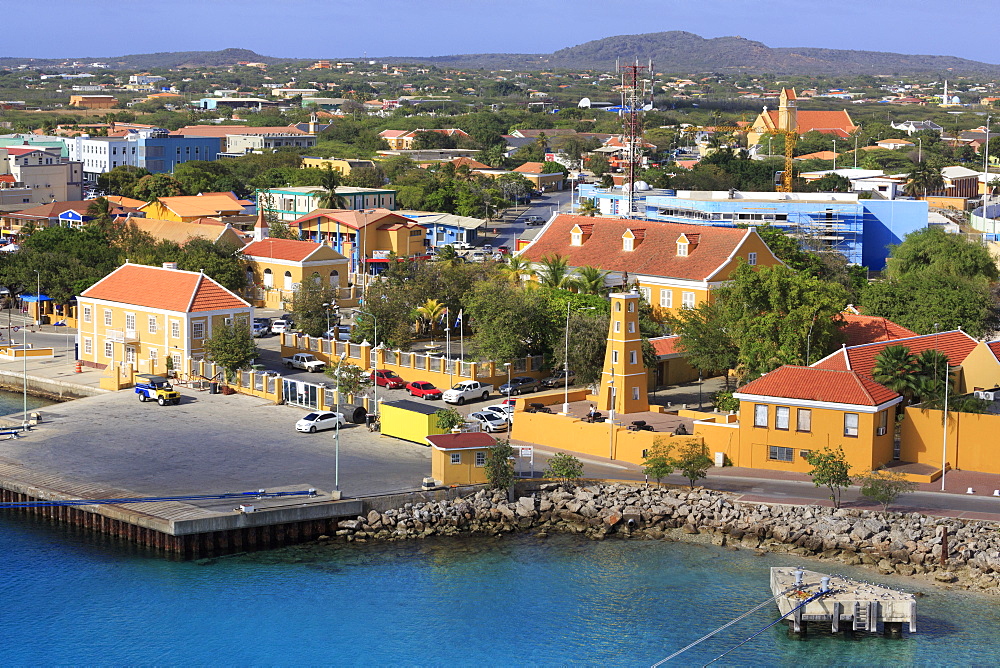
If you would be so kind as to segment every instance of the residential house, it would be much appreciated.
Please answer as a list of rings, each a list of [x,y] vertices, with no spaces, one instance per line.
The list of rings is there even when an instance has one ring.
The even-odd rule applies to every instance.
[[[220,193],[204,193],[192,196],[182,196],[162,197],[155,201],[145,204],[140,208],[148,218],[189,223],[202,218],[210,218],[226,222],[246,222],[248,217],[247,208],[252,202],[241,200],[230,191]]]
[[[385,130],[379,133],[379,137],[386,141],[390,149],[397,150],[410,150],[414,148],[413,144],[420,133],[431,132],[437,133],[450,138],[460,139],[459,138],[470,139],[469,135],[460,129],[454,128],[446,129],[418,129],[406,131],[400,130]]]
[[[800,136],[814,130],[841,138],[847,138],[858,129],[846,110],[836,111],[798,110],[797,99],[794,89],[782,89],[779,95],[779,106],[777,110],[768,110],[766,106],[752,124],[747,136],[748,147],[759,143],[762,136],[775,132],[795,132]]]
[[[696,423],[695,434],[703,436],[710,453],[722,453],[734,466],[785,471],[807,472],[812,466],[804,459],[809,453],[827,447],[842,448],[847,462],[855,471],[879,468],[893,459],[894,407],[902,401],[903,397],[856,371],[785,365],[745,385],[732,395],[741,401],[738,423]]]
[[[865,344],[899,340],[918,336],[917,333],[899,325],[884,317],[862,315],[849,306],[847,311],[841,314],[841,323],[839,328],[844,338],[846,346],[851,347]]]
[[[264,209],[279,220],[290,222],[300,219],[319,208],[319,201],[323,194],[323,190],[316,186],[274,188],[267,190],[258,190],[256,198],[259,207]],[[343,208],[348,210],[377,209],[395,210],[396,204],[396,191],[389,189],[346,187],[337,187],[337,194],[343,198]]]
[[[876,142],[878,148],[890,150],[909,149],[914,147],[916,143],[907,140],[891,138],[887,138]]]
[[[527,162],[512,170],[525,178],[538,190],[543,192],[553,190],[564,190],[564,185],[565,176],[562,171],[550,172],[544,172],[544,167],[543,163],[535,162]]]
[[[200,218],[192,222],[183,222],[145,218],[132,217],[128,219],[128,223],[134,225],[138,230],[148,234],[158,241],[169,241],[182,245],[193,239],[203,239],[218,244],[226,244],[235,248],[242,248],[245,244],[243,235],[230,224],[207,218]]]
[[[116,97],[112,95],[70,95],[69,106],[94,110],[99,109],[114,109],[118,107],[118,101]]]
[[[350,273],[379,273],[393,257],[401,259],[410,258],[427,259],[427,230],[421,225],[408,218],[386,209],[377,209],[356,211],[350,210],[319,209],[292,222],[290,226],[298,230],[301,239],[332,246],[338,252],[350,259]]]
[[[98,368],[126,364],[139,373],[165,373],[167,357],[171,357],[174,368],[182,369],[186,360],[202,358],[205,353],[204,343],[223,323],[250,322],[253,311],[248,303],[203,273],[178,270],[173,262],[157,267],[126,263],[87,289],[77,298],[78,324],[77,342],[80,361],[85,365]]]
[[[891,126],[893,129],[904,130],[910,135],[923,130],[928,130],[942,134],[943,127],[930,120],[918,121],[911,121],[909,120],[898,123],[892,121]]]
[[[56,226],[77,227],[93,219],[87,212],[94,199],[84,200],[53,202],[19,210],[9,213],[0,214],[4,234],[17,234],[24,225],[30,223],[37,227],[52,227]],[[119,199],[125,204],[112,202],[109,212],[113,221],[121,220],[132,217],[140,217],[144,215],[135,205],[144,206],[143,202],[126,198],[108,198],[108,200]]]
[[[650,338],[649,342],[653,347],[657,362],[653,369],[649,369],[648,388],[653,389],[693,381],[700,378],[699,370],[688,363],[685,352],[680,351],[678,345],[680,337],[676,335],[668,336]]]
[[[739,229],[650,221],[564,215],[558,215],[548,223],[534,240],[521,251],[521,257],[537,265],[546,257],[558,255],[566,259],[572,269],[589,265],[610,272],[606,282],[610,286],[636,285],[648,303],[662,315],[684,308],[691,308],[710,299],[711,291],[725,284],[740,261],[755,266],[770,266],[781,263],[753,228]]]
[[[346,257],[329,246],[308,241],[267,238],[258,233],[259,238],[242,248],[242,256],[252,264],[247,273],[254,290],[252,297],[255,304],[264,308],[287,310],[291,308],[295,292],[301,284],[308,280],[319,286],[332,288],[338,292],[348,284],[348,261]]]
[[[316,136],[297,132],[247,132],[227,136],[225,152],[231,156],[236,156],[249,153],[261,153],[265,151],[270,151],[284,147],[305,148],[310,148],[316,145]]]

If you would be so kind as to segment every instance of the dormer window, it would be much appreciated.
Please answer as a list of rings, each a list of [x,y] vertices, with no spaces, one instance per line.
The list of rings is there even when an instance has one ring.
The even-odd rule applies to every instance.
[[[571,246],[578,246],[582,245],[582,232],[575,231],[571,233]]]
[[[641,243],[644,237],[645,229],[636,229],[628,228],[622,236],[623,244],[623,250],[627,252],[633,251],[638,244]]]
[[[571,246],[582,246],[591,236],[593,228],[593,224],[584,224],[586,225],[577,224],[570,230],[571,234]]]
[[[624,237],[623,240],[623,250],[629,252],[634,250],[634,239],[630,237]]]
[[[688,256],[689,244],[685,241],[677,241],[677,255],[680,257],[684,257]]]

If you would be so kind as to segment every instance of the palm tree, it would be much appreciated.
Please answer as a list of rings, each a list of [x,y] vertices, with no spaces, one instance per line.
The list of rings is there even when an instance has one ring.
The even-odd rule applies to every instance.
[[[514,255],[510,255],[505,264],[501,267],[501,271],[516,285],[521,285],[524,276],[534,274],[531,266],[531,262],[520,256]]]
[[[112,203],[106,198],[102,196],[97,198],[90,203],[85,214],[92,219],[92,222],[100,227],[107,227],[111,222],[111,215],[113,207]]]
[[[418,334],[429,330],[433,336],[435,325],[441,318],[447,310],[445,304],[435,299],[427,299],[424,304],[414,310],[417,316],[416,329]]]
[[[454,246],[449,244],[438,249],[435,254],[437,261],[442,263],[449,267],[453,267],[464,262],[464,259],[459,255]]]
[[[534,271],[541,285],[545,287],[560,289],[569,289],[575,286],[576,281],[570,271],[568,260],[557,254],[553,256],[546,255],[541,258],[540,268]]]
[[[347,203],[345,198],[337,193],[337,189],[341,184],[341,178],[339,172],[333,169],[331,165],[327,164],[325,169],[320,178],[320,188],[314,190],[309,193],[319,195],[318,208],[329,209],[342,209],[347,207]]]
[[[599,213],[599,210],[594,199],[592,198],[580,198],[579,211],[578,210],[579,215],[584,216],[592,217]]]
[[[576,269],[576,277],[577,287],[582,294],[597,295],[602,296],[606,295],[609,291],[605,284],[609,272],[592,266],[584,266]]]
[[[911,353],[910,349],[904,346],[895,345],[886,347],[876,356],[871,379],[904,396],[906,403],[910,403],[915,393],[919,380],[920,364],[916,356]]]
[[[908,195],[913,196],[926,196],[928,192],[932,193],[943,189],[945,185],[943,177],[940,169],[932,166],[925,162],[921,162],[914,165],[908,175],[908,181],[903,191]]]

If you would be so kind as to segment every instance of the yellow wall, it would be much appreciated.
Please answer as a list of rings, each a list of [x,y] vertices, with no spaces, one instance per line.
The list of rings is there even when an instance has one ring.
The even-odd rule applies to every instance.
[[[319,274],[319,284],[324,287],[331,287],[342,291],[347,287],[349,263],[337,253],[337,258],[324,263],[305,266],[301,264],[282,263],[261,258],[252,261],[250,267],[253,274],[253,283],[264,292],[264,308],[284,309],[291,308],[295,290],[285,290],[285,273],[290,272],[292,284],[301,283],[306,279],[315,280],[313,274]],[[265,288],[264,276],[267,269],[272,271],[273,283],[271,288]],[[338,276],[330,277],[333,271],[337,272]],[[324,246],[332,253],[336,252]]]
[[[374,250],[390,251],[401,257],[426,254],[425,244],[426,230],[423,226],[410,229],[384,230],[377,229],[381,224],[372,224],[357,230],[331,218],[322,216],[306,221],[299,222],[299,227],[303,235],[314,239],[317,232],[325,242],[334,239],[333,247],[337,248],[336,237],[343,237],[343,255],[348,256],[352,255],[352,247],[349,238],[354,237],[359,254],[363,252],[366,257],[371,258]]]
[[[959,374],[958,391],[963,394],[973,392],[976,388],[989,389],[1000,386],[1000,362],[984,342],[978,342],[976,346],[962,363],[961,373]]]
[[[481,484],[487,482],[485,466],[476,467],[476,452],[488,453],[488,448],[481,448],[453,451],[461,456],[461,464],[451,464],[451,456],[452,452],[440,450],[432,447],[432,477],[443,485],[474,484]]]
[[[658,361],[659,369],[649,373],[649,389],[653,389],[658,386],[674,385],[698,380],[699,372],[683,358],[679,357]],[[711,393],[705,392],[705,398],[709,397]]]
[[[946,462],[950,468],[992,474],[1000,474],[1000,460],[995,452],[1000,432],[1000,415],[973,414],[950,411],[948,421],[947,448]],[[942,450],[944,433],[942,411],[907,407],[901,429],[901,460],[925,464],[940,468],[942,463]]]
[[[335,171],[346,177],[352,172],[351,164],[346,160],[342,160],[330,158],[303,157],[301,165],[302,168],[313,168],[326,169],[328,166]]]
[[[724,452],[729,460],[736,466],[787,471],[806,472],[812,468],[799,453],[806,451],[842,447],[847,461],[855,472],[879,467],[892,460],[894,407],[886,408],[886,433],[876,437],[877,414],[858,413],[858,437],[844,437],[844,414],[855,411],[812,408],[811,431],[799,432],[795,430],[798,408],[790,407],[789,430],[774,429],[776,405],[768,404],[768,427],[754,427],[754,406],[759,402],[741,401],[738,438],[731,438],[729,427],[699,426],[695,430],[697,434],[707,433],[706,442],[711,444],[711,453]],[[769,460],[769,445],[795,449],[792,462]]]
[[[436,426],[437,419],[434,414],[425,414],[408,410],[402,407],[383,404],[381,410],[381,434],[425,445],[427,436],[447,433],[446,430],[440,429]]]

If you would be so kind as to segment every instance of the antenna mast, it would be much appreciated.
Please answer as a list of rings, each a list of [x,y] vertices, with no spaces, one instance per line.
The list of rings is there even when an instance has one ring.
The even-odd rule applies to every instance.
[[[652,62],[644,66],[639,64],[637,58],[634,64],[616,66],[622,77],[621,87],[623,135],[622,139],[625,168],[626,211],[625,218],[636,218],[638,213],[635,200],[635,183],[641,166],[643,141],[642,130],[642,113],[646,98],[652,98],[652,80],[641,76],[645,71],[652,75]]]

